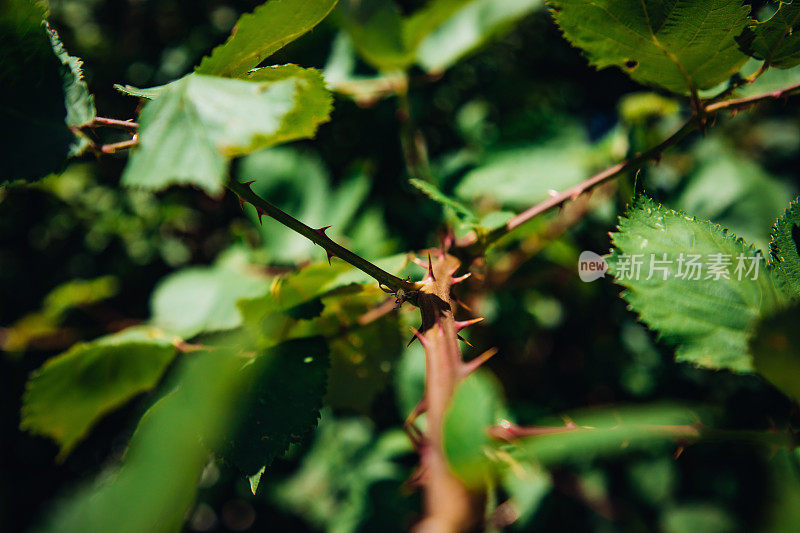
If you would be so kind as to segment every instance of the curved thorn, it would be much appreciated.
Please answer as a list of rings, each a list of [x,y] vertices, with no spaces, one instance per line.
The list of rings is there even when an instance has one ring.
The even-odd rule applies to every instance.
[[[467,345],[471,347],[473,347],[473,346],[470,342],[465,339],[460,335],[457,335],[458,340],[462,341],[463,342]]]
[[[430,252],[428,254],[428,266],[427,264],[428,272],[428,276],[431,280],[436,281],[436,279],[433,272],[432,262]]]
[[[461,276],[452,278],[451,284],[454,285],[462,282],[471,277],[472,273],[471,272],[467,272],[467,273]]]
[[[463,364],[461,371],[462,377],[465,378],[475,371],[492,357],[498,353],[498,348],[493,347],[477,357]]]
[[[463,321],[456,321],[454,322],[456,329],[456,331],[460,331],[468,327],[484,320],[484,317],[479,317],[474,319]]]

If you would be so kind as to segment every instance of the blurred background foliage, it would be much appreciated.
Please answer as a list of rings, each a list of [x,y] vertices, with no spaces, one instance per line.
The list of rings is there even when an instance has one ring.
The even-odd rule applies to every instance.
[[[735,429],[767,429],[788,424],[793,404],[759,377],[704,370],[681,364],[629,313],[612,282],[578,283],[574,267],[581,249],[606,253],[616,219],[637,187],[669,206],[720,223],[764,249],[771,224],[799,191],[800,108],[794,99],[722,119],[706,136],[695,135],[652,165],[599,190],[582,206],[542,216],[495,247],[465,303],[486,320],[470,331],[467,359],[494,345],[500,353],[487,364],[502,385],[511,415],[521,423],[532,423],[561,412],[610,405],[667,401],[708,406],[718,426]],[[250,261],[274,273],[321,258],[323,251],[269,219],[260,226],[250,207],[243,214],[233,197],[210,198],[196,190],[175,188],[157,195],[118,187],[125,157],[86,158],[33,185],[0,187],[0,399],[0,523],[11,532],[39,523],[55,498],[118,459],[148,401],[142,397],[103,420],[63,463],[54,463],[55,444],[18,430],[20,399],[28,373],[78,340],[88,340],[147,319],[153,290],[163,277],[185,266],[208,265],[232,246],[245,247]],[[681,104],[670,97],[645,91],[615,68],[596,72],[562,37],[539,2],[477,2],[472,12],[450,23],[423,46],[421,66],[410,72],[408,102],[412,120],[426,140],[433,181],[440,191],[463,203],[477,217],[500,210],[517,211],[663,139],[681,123]],[[314,435],[297,444],[263,473],[257,495],[235,469],[212,462],[204,469],[199,497],[184,528],[189,531],[304,530],[345,531],[406,529],[419,511],[418,495],[407,483],[416,459],[399,426],[421,395],[424,357],[419,345],[403,348],[415,315],[406,310],[355,335],[338,337],[331,349],[332,366],[323,419]],[[236,162],[234,172],[240,179],[255,179],[254,190],[312,226],[333,225],[329,234],[371,259],[438,244],[440,230],[448,224],[463,232],[464,214],[440,206],[410,184],[399,136],[404,112],[398,98],[363,94],[363,84],[380,78],[339,27],[347,24],[335,16],[270,59],[326,69],[329,84],[341,87],[330,123],[322,126],[316,139],[255,153]],[[547,472],[531,467],[490,496],[500,505],[493,522],[526,530],[716,532],[782,529],[768,517],[795,507],[800,491],[784,451],[774,456],[748,442],[702,442],[678,453],[664,445],[642,446],[615,456],[585,454],[597,444],[586,438]],[[136,101],[113,90],[114,83],[143,87],[165,83],[185,73],[228,34],[239,15],[262,3],[257,0],[51,0],[51,20],[69,51],[84,59],[87,80],[103,116],[134,118]],[[507,15],[509,19],[490,40],[454,64],[450,44]],[[781,82],[770,73],[758,81],[764,91]],[[397,2],[409,14],[424,1]],[[494,387],[491,377],[470,386]]]

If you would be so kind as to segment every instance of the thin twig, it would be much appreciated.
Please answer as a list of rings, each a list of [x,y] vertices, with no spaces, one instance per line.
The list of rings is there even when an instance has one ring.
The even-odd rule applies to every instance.
[[[262,215],[267,215],[310,240],[325,249],[328,255],[329,261],[331,257],[338,257],[374,278],[381,284],[396,292],[402,289],[406,294],[406,298],[410,297],[413,304],[417,288],[415,284],[388,273],[379,267],[333,241],[325,233],[327,227],[315,229],[308,226],[257,195],[250,189],[250,185],[231,180],[227,187],[243,201],[252,204],[256,209],[260,219]]]
[[[138,123],[131,120],[123,120],[101,117],[95,117],[92,122],[87,125],[92,126],[104,126],[115,127],[123,129],[138,129],[139,125]]]
[[[578,184],[564,191],[555,194],[512,218],[504,225],[489,233],[479,242],[470,243],[469,248],[479,247],[484,249],[515,229],[544,212],[569,200],[573,200],[588,190],[627,171],[638,168],[650,160],[657,160],[666,149],[676,144],[700,126],[696,114],[676,132],[658,145],[625,161],[616,164]],[[710,104],[703,109],[703,116],[707,119],[722,111],[729,110],[733,111],[747,108],[753,105],[767,101],[785,98],[800,92],[800,84],[794,84],[781,89],[743,98],[730,99]]]

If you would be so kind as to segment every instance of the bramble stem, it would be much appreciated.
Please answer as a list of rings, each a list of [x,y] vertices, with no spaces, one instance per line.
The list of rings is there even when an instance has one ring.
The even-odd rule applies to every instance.
[[[325,249],[329,256],[338,257],[372,277],[380,283],[395,292],[401,289],[409,293],[416,292],[416,285],[391,274],[335,242],[325,234],[325,228],[315,229],[308,226],[257,195],[250,189],[249,184],[243,184],[231,179],[227,187],[233,192],[244,202],[252,204],[260,215],[265,214],[298,233]]]
[[[512,218],[504,225],[487,234],[481,241],[468,244],[467,250],[474,253],[486,248],[510,232],[544,212],[569,200],[573,200],[591,188],[623,173],[640,167],[648,161],[658,159],[663,151],[676,144],[701,126],[697,113],[676,132],[658,145],[645,152],[625,161],[616,164],[591,177],[586,180],[535,205]],[[703,109],[702,115],[706,120],[725,110],[736,111],[767,101],[785,98],[800,92],[800,84],[794,84],[781,89],[743,98],[730,99],[706,105]]]

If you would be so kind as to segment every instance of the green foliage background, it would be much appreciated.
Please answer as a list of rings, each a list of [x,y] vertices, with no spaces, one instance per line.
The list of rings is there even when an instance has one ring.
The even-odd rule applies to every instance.
[[[294,63],[328,71],[352,63],[348,79],[370,79],[376,66],[412,65],[409,110],[427,141],[436,188],[412,186],[404,161],[396,99],[358,100],[337,94],[330,122],[320,126],[316,138],[254,153],[234,162],[231,172],[242,180],[257,179],[254,190],[314,227],[326,224],[354,250],[372,259],[439,244],[438,230],[449,222],[461,234],[471,227],[492,228],[508,218],[503,212],[523,209],[617,161],[652,146],[681,124],[676,100],[665,93],[651,93],[616,67],[597,71],[563,37],[544,7],[516,0],[507,7],[525,15],[457,63],[448,53],[446,32],[422,47],[419,58],[408,52],[423,22],[412,16],[396,27],[396,46],[387,50],[343,10],[269,59],[270,64]],[[143,395],[99,421],[62,463],[53,463],[59,450],[51,440],[17,430],[27,375],[77,341],[88,341],[140,322],[177,328],[186,335],[262,320],[264,286],[241,274],[241,255],[274,273],[325,256],[321,250],[269,219],[260,228],[250,207],[243,213],[232,196],[209,196],[197,189],[173,188],[157,193],[118,187],[126,157],[83,158],[33,184],[0,186],[0,445],[0,524],[13,531],[41,525],[54,516],[68,523],[87,509],[52,515],[54,504],[121,458],[138,420],[153,401]],[[800,191],[800,106],[792,99],[722,119],[706,136],[694,136],[636,175],[623,176],[594,210],[559,237],[539,241],[552,212],[499,246],[486,260],[500,266],[518,243],[542,250],[520,264],[501,285],[468,301],[487,320],[470,330],[468,358],[493,345],[500,350],[487,366],[495,376],[479,374],[465,387],[463,409],[475,426],[450,421],[468,445],[484,439],[480,422],[507,415],[522,423],[535,423],[568,412],[614,405],[675,403],[702,406],[703,420],[735,431],[797,426],[795,404],[760,376],[702,368],[674,360],[675,350],[638,321],[609,278],[585,285],[576,278],[575,267],[580,250],[608,251],[618,220],[636,189],[675,209],[718,223],[767,253],[771,225]],[[399,426],[419,397],[423,370],[419,345],[403,349],[413,314],[406,311],[357,335],[341,335],[325,350],[311,350],[331,368],[321,421],[316,433],[284,436],[292,446],[259,475],[257,494],[231,460],[212,463],[203,470],[197,503],[184,527],[188,531],[407,529],[419,511],[419,498],[404,487],[416,460]],[[494,496],[523,502],[517,527],[526,530],[717,532],[790,527],[800,488],[786,451],[774,456],[749,440],[717,440],[690,445],[674,460],[675,446],[648,440],[631,429],[629,453],[605,454],[621,444],[605,433],[579,440],[557,439],[515,451],[517,458],[537,457],[551,472],[526,463],[523,475],[509,477]],[[87,82],[104,117],[136,117],[138,101],[113,89],[114,84],[148,87],[165,84],[185,74],[228,35],[239,15],[251,11],[262,2],[151,0],[124,3],[99,0],[52,0],[51,21],[69,52],[83,59]],[[197,412],[188,407],[204,393],[190,390],[167,399],[136,438],[141,450],[157,431],[180,430],[175,421],[214,429],[223,424],[230,392],[219,386]],[[154,457],[134,455],[137,460],[175,470],[177,479],[206,459],[192,442]],[[315,327],[329,332],[337,318],[368,310],[370,294],[341,303],[322,290],[310,301],[327,306]],[[228,309],[221,323],[213,312],[182,315],[169,310],[182,283],[208,291],[209,310]],[[686,423],[684,414],[667,406],[627,413],[642,423]],[[504,17],[479,0],[474,10],[447,24],[457,29]],[[162,351],[157,355],[166,377],[146,376],[158,394],[168,392],[177,368]],[[333,292],[346,287],[335,264],[306,274]],[[764,90],[791,83],[792,71],[774,71],[758,80]],[[425,2],[408,0],[382,14],[389,20],[416,12]],[[790,364],[762,358],[766,377],[786,389],[777,375]],[[466,446],[451,452],[471,474],[476,451]],[[198,364],[178,371],[211,377],[231,370]],[[132,474],[124,481],[144,494],[155,481]],[[319,388],[318,368],[306,376],[291,366],[285,374],[306,377],[308,390]],[[500,382],[507,407],[479,402],[495,395]],[[309,309],[293,309],[298,314],[281,323],[290,331]],[[588,413],[586,425],[614,425]],[[237,309],[230,295],[254,299]],[[343,39],[338,27],[351,27],[352,44]],[[719,80],[716,72],[698,85],[703,89]],[[347,49],[372,51],[358,61]],[[444,209],[435,200],[440,193],[449,196]],[[790,49],[783,51],[786,65],[794,64]],[[249,475],[259,466],[247,463],[242,469]],[[752,353],[774,352],[754,344]],[[124,139],[112,130],[106,141]],[[209,333],[208,343],[226,341]]]

